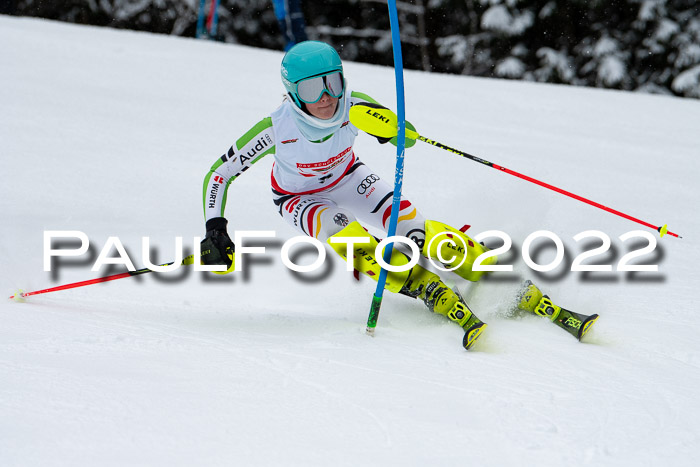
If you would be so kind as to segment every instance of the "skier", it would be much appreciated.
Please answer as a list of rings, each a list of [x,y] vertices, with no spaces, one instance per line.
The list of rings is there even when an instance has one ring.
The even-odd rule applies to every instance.
[[[207,233],[202,243],[202,263],[212,265],[226,265],[230,273],[234,268],[234,245],[227,233],[227,221],[224,216],[227,189],[230,183],[266,155],[274,154],[271,182],[273,202],[282,218],[300,232],[326,242],[343,258],[354,257],[355,269],[377,280],[381,269],[375,258],[376,239],[370,235],[368,242],[350,244],[337,240],[345,237],[369,237],[361,222],[386,231],[391,211],[393,188],[361,161],[352,148],[359,130],[349,120],[349,108],[362,102],[379,105],[371,96],[348,89],[340,58],[335,49],[324,42],[306,41],[295,45],[284,56],[281,66],[281,78],[287,93],[281,105],[267,117],[257,123],[214,163],[204,179],[204,209]],[[438,221],[426,219],[408,199],[401,198],[396,235],[411,239],[420,249],[422,255],[434,259],[453,258],[446,266],[462,264],[453,271],[468,281],[478,281],[484,273],[472,270],[473,263],[486,249],[463,232]],[[438,275],[419,265],[404,272],[389,272],[385,286],[389,291],[421,299],[430,311],[446,316],[464,329],[463,346],[469,350],[486,326],[469,308],[461,296],[446,285]],[[550,317],[553,321],[569,319],[566,311],[555,305],[530,282],[526,282],[518,302],[519,308]],[[391,265],[405,265],[410,261],[407,255],[393,248]],[[569,331],[579,338],[587,327],[580,319],[578,323],[569,320]],[[459,237],[454,243],[434,241],[442,235]],[[496,256],[484,260],[485,265],[496,263]],[[415,140],[406,140],[407,148],[415,144]],[[384,144],[388,139],[378,138]]]

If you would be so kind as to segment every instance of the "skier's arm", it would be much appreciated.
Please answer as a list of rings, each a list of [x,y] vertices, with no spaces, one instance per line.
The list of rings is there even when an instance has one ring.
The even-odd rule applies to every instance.
[[[351,91],[350,99],[351,101],[351,105],[358,103],[369,102],[374,104],[381,105],[380,103],[368,95],[364,93],[355,91]]]
[[[224,154],[214,163],[204,179],[203,194],[203,201],[206,226],[206,235],[201,244],[201,260],[204,264],[215,265],[226,265],[228,273],[234,270],[234,255],[235,247],[227,232],[227,226],[228,222],[224,216],[226,201],[226,196],[229,184],[264,156],[275,152],[275,142],[271,119],[267,117],[259,122],[245,134]]]
[[[239,139],[225,154],[218,158],[204,178],[203,195],[203,207],[206,221],[219,217],[224,217],[226,202],[226,195],[229,184],[264,156],[275,152],[275,141],[271,118],[267,117],[259,122]]]
[[[351,105],[359,103],[370,103],[378,105],[387,108],[367,94],[355,91],[352,91],[350,97],[351,101]],[[395,147],[397,144],[397,137],[389,138],[383,138],[374,136],[381,144],[385,144],[387,142],[391,142]],[[409,148],[416,144],[416,140],[414,139],[406,138],[405,143],[405,147]],[[406,121],[406,128],[415,131],[415,128],[410,122]]]

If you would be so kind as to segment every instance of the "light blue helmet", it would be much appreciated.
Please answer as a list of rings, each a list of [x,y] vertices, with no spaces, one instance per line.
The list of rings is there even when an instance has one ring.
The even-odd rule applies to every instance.
[[[281,76],[284,86],[296,105],[301,109],[301,102],[297,95],[297,88],[296,84],[301,80],[315,76],[319,76],[338,71],[342,74],[343,69],[341,60],[337,52],[333,47],[326,43],[318,41],[304,41],[293,46],[285,55],[282,61],[281,68]]]

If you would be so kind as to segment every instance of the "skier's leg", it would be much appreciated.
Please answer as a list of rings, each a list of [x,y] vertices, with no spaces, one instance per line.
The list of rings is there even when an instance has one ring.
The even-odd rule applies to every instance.
[[[324,196],[314,195],[295,195],[278,193],[273,190],[273,200],[277,206],[280,214],[289,224],[302,233],[328,242],[331,247],[345,259],[347,259],[347,243],[334,243],[331,239],[337,239],[341,237],[367,237],[368,243],[353,245],[354,268],[376,280],[381,270],[374,257],[378,241],[364,229],[349,210],[339,207],[324,191]],[[455,294],[441,282],[438,276],[417,265],[411,270],[399,273],[389,272],[386,283],[386,289],[424,300],[430,310],[447,316],[449,311],[458,300]],[[409,257],[394,248],[391,265],[406,265],[409,261]]]
[[[339,207],[333,200],[321,195],[303,195],[286,194],[278,192],[273,189],[273,201],[277,207],[279,213],[287,223],[303,234],[325,241],[340,230],[356,219],[350,210]]]
[[[368,237],[368,243],[353,245],[354,268],[376,280],[381,270],[374,257],[378,242],[357,221],[354,214],[371,219],[374,227],[386,229],[391,208],[392,190],[363,164],[358,162],[344,180],[330,190],[318,194],[298,195],[280,193],[273,190],[273,200],[280,214],[289,224],[302,233],[327,241],[343,258],[347,258],[347,243],[331,243],[330,238],[349,237]],[[474,315],[460,296],[443,283],[437,275],[418,265],[408,271],[397,273],[390,272],[387,277],[386,289],[423,300],[431,311],[444,315],[465,329],[465,337],[463,343],[468,350],[486,326]],[[425,238],[425,220],[411,203],[404,199],[401,204],[397,235],[412,239],[422,250]],[[394,248],[391,261],[392,265],[406,265],[409,261],[406,255]]]
[[[464,346],[469,349],[479,336],[485,326],[471,311],[461,297],[442,282],[438,276],[419,265],[414,265],[411,269],[399,272],[388,272],[385,287],[389,291],[421,299],[431,311],[445,316],[460,325],[465,331]],[[352,255],[354,268],[377,281],[381,268],[376,259],[377,240],[366,232],[359,222],[355,221],[328,239],[328,244],[342,257],[346,260]],[[397,249],[393,249],[390,263],[394,266],[405,266],[410,262],[408,257]],[[342,238],[365,238],[367,242],[359,243],[349,243]]]

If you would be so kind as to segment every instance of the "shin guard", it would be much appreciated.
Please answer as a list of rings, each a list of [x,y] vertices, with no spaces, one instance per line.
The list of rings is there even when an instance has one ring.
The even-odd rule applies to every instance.
[[[425,223],[426,238],[423,248],[423,255],[442,264],[464,279],[475,282],[481,278],[485,271],[473,271],[472,267],[477,257],[489,250],[460,231],[440,222],[428,220]],[[495,255],[482,260],[482,265],[491,265],[497,262]]]
[[[331,248],[347,261],[348,256],[352,256],[352,264],[355,269],[377,281],[381,271],[381,267],[376,260],[375,253],[378,244],[377,240],[364,229],[359,222],[355,221],[349,224],[336,234],[331,236],[327,241]],[[389,271],[387,275],[385,289],[394,292],[400,292],[411,271],[393,272]],[[392,254],[390,263],[394,266],[400,266],[408,264],[410,261],[406,255],[394,248]],[[348,251],[348,243],[344,242],[337,242],[338,239],[349,237],[367,239],[364,243],[356,242],[352,244],[352,250]]]

